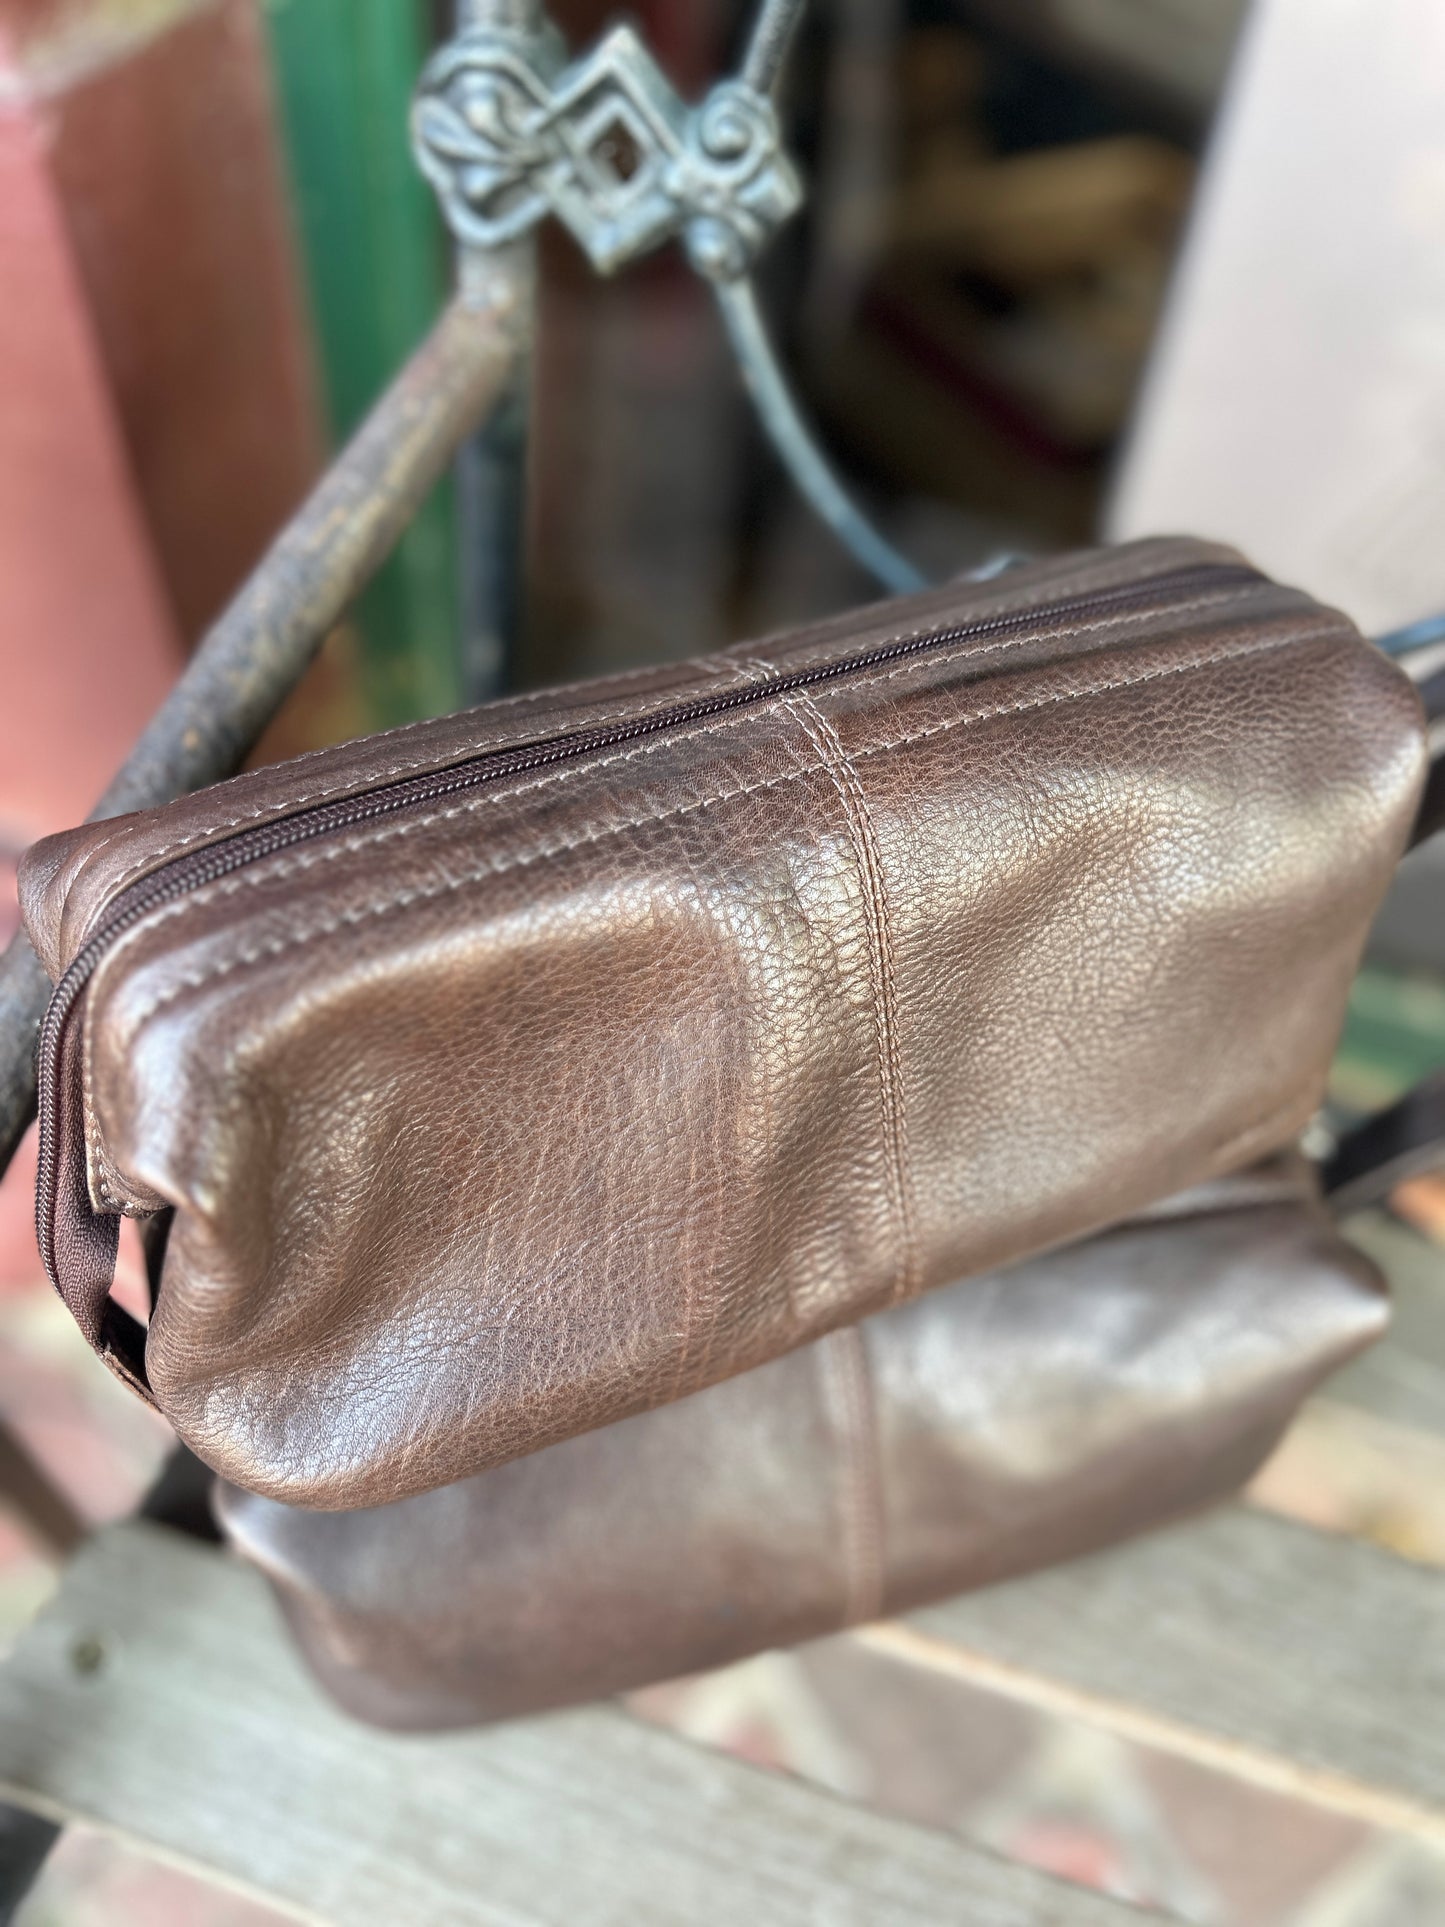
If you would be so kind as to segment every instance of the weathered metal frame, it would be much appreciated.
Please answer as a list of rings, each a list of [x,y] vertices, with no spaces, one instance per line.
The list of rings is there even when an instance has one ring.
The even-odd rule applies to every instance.
[[[532,262],[524,249],[465,264],[457,295],[213,626],[92,812],[95,820],[157,805],[234,773],[301,678],[330,630],[384,562],[430,489],[459,451],[525,378],[532,316]],[[22,930],[0,958],[0,1180],[4,1177],[35,1113],[35,1040],[50,991],[50,982]],[[0,1491],[40,1541],[59,1554],[72,1550],[82,1531],[67,1498],[0,1420]],[[19,1880],[45,1856],[31,1826],[0,1811],[0,1857]]]
[[[536,292],[536,244],[529,232],[487,250],[459,243],[456,296],[201,642],[183,674],[94,808],[93,821],[159,805],[234,773],[300,680],[327,635],[391,552],[435,482],[455,462],[463,521],[463,678],[467,696],[484,696],[513,648],[518,623]],[[767,431],[800,490],[826,522],[888,588],[909,588],[920,578],[851,504],[792,398],[744,273],[710,273],[739,366]],[[4,1177],[35,1113],[35,1044],[51,985],[23,931],[0,956],[0,1180]],[[43,1543],[62,1556],[75,1548],[83,1530],[66,1497],[0,1420],[0,1488]],[[58,1833],[50,1821],[0,1806],[0,1918],[10,1918]],[[737,85],[763,96],[776,88],[805,0],[762,0]],[[553,37],[541,0],[457,0],[457,32],[491,30],[540,47]],[[695,267],[709,273],[707,248],[692,248]]]
[[[515,506],[522,472],[524,414],[534,314],[534,252],[522,242],[485,258],[463,258],[455,297],[200,643],[185,670],[91,813],[97,820],[157,805],[234,773],[302,677],[331,629],[385,561],[436,481],[469,442],[498,502]],[[19,931],[0,958],[0,1181],[7,1171],[35,1113],[35,1040],[51,986],[25,935]],[[38,1541],[59,1556],[74,1550],[84,1530],[67,1497],[0,1418],[0,1493]],[[54,1828],[0,1807],[0,1924],[9,1917],[54,1839]],[[470,0],[475,9],[529,10],[534,0]],[[507,422],[501,441],[480,433],[497,414]],[[506,584],[509,559],[501,553],[493,586]]]
[[[474,515],[464,555],[473,692],[480,695],[488,667],[509,649],[516,628],[536,276],[535,248],[529,232],[485,250],[459,242],[458,295],[198,647],[181,678],[92,812],[95,820],[157,805],[234,773],[298,681],[329,631],[384,561],[434,482],[460,454],[463,498]],[[798,407],[769,340],[743,256],[694,245],[693,264],[710,279],[745,383],[778,454],[814,510],[888,590],[918,587],[922,577],[869,523],[847,496]],[[4,1175],[34,1112],[34,1046],[50,985],[22,932],[0,958],[0,1178]],[[738,76],[722,88],[760,100],[775,91],[806,0],[761,0]],[[495,34],[509,48],[556,48],[541,0],[457,0],[458,34]]]
[[[886,590],[898,594],[921,586],[925,577],[871,522],[845,489],[798,403],[763,319],[752,271],[761,250],[803,200],[801,181],[783,145],[774,99],[805,0],[762,0],[737,74],[716,84],[698,107],[680,100],[633,29],[620,27],[572,63],[539,7],[512,0],[496,8],[462,2],[457,38],[438,51],[424,71],[412,122],[418,164],[435,186],[454,237],[463,251],[523,244],[549,214],[563,221],[600,273],[611,273],[670,239],[680,240],[693,269],[711,286],[743,382],[769,440],[795,486],[824,524]],[[637,173],[625,182],[596,163],[587,146],[603,125],[615,121],[635,136]]]
[[[235,772],[307,668],[324,638],[389,553],[428,490],[492,409],[524,349],[522,323],[528,312],[520,277],[503,261],[491,273],[467,275],[462,289],[207,635],[91,815],[103,818],[160,804]],[[0,961],[0,1176],[6,1170],[34,1111],[34,1042],[50,986],[23,933],[14,938]]]

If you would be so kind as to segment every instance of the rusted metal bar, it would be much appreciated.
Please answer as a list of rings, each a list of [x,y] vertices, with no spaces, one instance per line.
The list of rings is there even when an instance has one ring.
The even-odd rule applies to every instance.
[[[154,806],[233,773],[256,742],[342,613],[386,557],[419,504],[464,441],[475,432],[507,384],[530,309],[510,277],[501,271],[467,276],[462,289],[207,635],[92,814],[97,819]],[[34,1038],[49,990],[44,974],[22,934],[0,958],[0,1176],[8,1165],[34,1108]]]

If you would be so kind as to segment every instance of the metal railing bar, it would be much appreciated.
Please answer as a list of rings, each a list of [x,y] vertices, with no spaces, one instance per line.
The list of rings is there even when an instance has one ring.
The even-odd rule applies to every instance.
[[[773,350],[751,280],[747,276],[711,283],[744,382],[764,429],[800,492],[816,513],[862,565],[892,594],[906,593],[925,586],[927,578],[873,527],[847,494],[797,404]]]
[[[466,439],[477,430],[506,386],[530,309],[499,262],[451,303],[204,639],[91,815],[96,820],[160,804],[234,773],[296,684],[324,638],[389,553],[426,494]],[[0,1176],[6,1169],[34,1111],[34,1038],[48,997],[49,983],[22,932],[0,958]]]

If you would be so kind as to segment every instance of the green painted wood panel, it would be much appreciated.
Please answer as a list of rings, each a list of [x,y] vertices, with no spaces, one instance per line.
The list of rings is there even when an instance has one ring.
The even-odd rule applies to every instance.
[[[429,326],[447,294],[447,245],[432,196],[411,160],[407,122],[411,90],[428,49],[426,0],[264,0],[299,233],[315,320],[332,431],[339,440],[348,433]],[[455,518],[450,481],[439,486],[359,606],[364,697],[377,726],[454,709],[460,700],[459,627]]]

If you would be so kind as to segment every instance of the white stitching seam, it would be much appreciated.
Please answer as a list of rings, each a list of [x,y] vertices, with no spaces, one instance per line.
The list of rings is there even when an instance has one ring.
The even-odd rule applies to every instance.
[[[143,1024],[190,989],[199,989],[239,968],[418,902],[433,899],[494,876],[507,874],[650,825],[819,774],[811,764],[763,780],[639,817],[502,862],[481,865],[424,888],[402,892],[255,947],[178,980],[136,1012],[120,1050],[129,1052]],[[1140,675],[969,713],[905,736],[868,745],[852,752],[855,761],[993,719],[1103,695],[1204,668],[1276,652],[1332,632],[1316,629],[1175,662]],[[154,929],[158,919],[138,928]],[[193,897],[171,907],[178,910]],[[244,878],[229,879],[239,887]]]
[[[578,775],[581,768],[592,774],[660,752],[665,747],[717,735],[755,719],[756,712],[747,708],[683,733],[672,731],[606,757],[589,759],[585,766],[567,765],[500,792],[488,788],[446,809],[387,823],[362,835],[332,843],[320,851],[290,854],[250,866],[238,876],[227,878],[182,897],[122,935],[105,958],[107,964],[129,941],[155,929],[173,917],[249,887],[300,873],[305,870],[507,800],[515,800]],[[1009,638],[974,649],[911,661],[851,687],[875,687],[926,668],[995,655],[1016,647],[1030,638]],[[1214,655],[1178,664],[1183,671],[1229,657]],[[619,830],[640,826],[654,819],[646,817],[615,826]],[[1210,605],[1197,602],[1180,605],[1171,614]],[[1300,631],[1282,640],[1295,642],[1314,632]],[[725,801],[729,795],[749,792],[723,792],[709,801]],[[1103,622],[1079,630],[1081,634],[1110,625]],[[977,719],[1005,712],[982,711]],[[1101,689],[1128,685],[1104,684]]]
[[[225,817],[164,844],[148,848],[144,854],[118,872],[108,885],[108,896],[112,898],[129,878],[155,865],[159,858],[219,837],[224,831],[270,820],[293,811],[306,804],[367,789],[392,778],[414,772],[449,767],[445,757],[439,764],[438,753],[392,764],[380,770],[357,771],[348,781],[301,793]],[[656,666],[560,685],[495,700],[486,706],[490,710],[529,702],[536,703],[591,686],[604,693],[620,684],[656,674]],[[80,875],[122,832],[119,827],[85,853],[67,888],[73,889]],[[366,738],[372,744],[393,736],[416,733],[430,726],[426,723],[411,723]],[[287,758],[287,769],[336,753],[336,745]],[[709,659],[696,663],[710,675],[720,675],[730,665],[724,662],[715,668]],[[501,752],[513,746],[505,741],[497,746]],[[471,753],[488,753],[484,748]]]
[[[883,1149],[891,1209],[898,1244],[893,1301],[909,1296],[916,1244],[907,1143],[907,1124],[901,1061],[897,1041],[893,987],[895,970],[891,929],[877,837],[862,784],[833,725],[804,691],[788,705],[808,712],[817,730],[803,722],[837,789],[849,827],[862,894],[863,913],[873,980],[873,1010],[878,1052]]]
[[[895,1109],[888,1030],[884,1014],[883,959],[868,857],[850,789],[836,769],[832,751],[837,739],[814,726],[822,720],[816,705],[789,694],[783,698],[784,705],[798,719],[818,758],[819,768],[827,775],[840,803],[860,892],[861,921],[869,964],[871,1016],[874,1039],[879,1134],[883,1153],[884,1190],[895,1236],[903,1243],[905,1210],[898,1174]]]
[[[121,1208],[118,1198],[113,1195],[109,1177],[109,1163],[103,1144],[94,1107],[93,1050],[93,1027],[86,1026],[82,1039],[82,1089],[85,1151],[88,1187],[93,1197],[102,1205],[112,1210]]]
[[[112,899],[130,878],[156,865],[160,858],[219,837],[225,831],[238,828],[247,823],[261,823],[309,804],[354,791],[359,792],[395,777],[434,768],[443,769],[448,765],[431,756],[393,764],[379,771],[370,771],[349,781],[287,797],[284,801],[243,812],[190,832],[168,843],[151,848],[120,870],[108,885],[108,898]],[[962,644],[956,652],[911,661],[857,685],[864,687],[951,662],[984,658],[1016,649],[1037,638],[1024,636],[1004,638],[972,648]],[[947,623],[895,635],[879,647],[900,646],[946,632]],[[1177,604],[1168,611],[1171,616],[1187,614],[1227,599],[1227,592],[1221,591],[1213,595]],[[671,735],[667,739],[673,743],[743,722],[745,714],[721,719],[685,736]],[[588,767],[595,770],[654,751],[660,744],[652,742],[619,756],[592,762]],[[1073,633],[1082,635],[1096,633],[1117,623],[1118,617],[1113,615],[1094,623],[1079,625]],[[85,855],[69,887],[73,889],[76,879],[118,832],[114,833]],[[540,695],[552,695],[587,686],[583,682],[536,693]],[[716,670],[708,663],[709,673],[720,675],[733,666],[733,661],[720,662]],[[540,780],[544,782],[560,780],[570,772],[560,771]],[[416,821],[416,826],[445,819],[431,816]],[[776,677],[781,671],[766,665],[768,676]],[[497,746],[499,754],[512,746],[504,743]],[[529,785],[511,794],[523,794],[534,785]],[[528,698],[518,697],[504,700],[520,702]],[[291,760],[293,764],[307,759],[299,757]],[[419,728],[423,725],[406,725],[407,729]],[[1156,612],[1140,610],[1140,616]],[[330,752],[318,751],[309,755],[322,755]],[[977,620],[991,620],[988,615]]]

